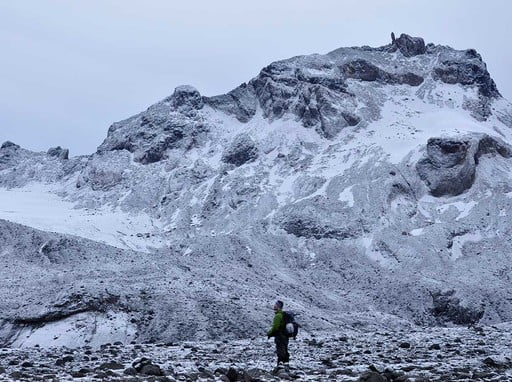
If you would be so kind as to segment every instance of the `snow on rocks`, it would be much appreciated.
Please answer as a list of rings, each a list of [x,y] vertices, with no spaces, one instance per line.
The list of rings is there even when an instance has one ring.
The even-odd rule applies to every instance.
[[[491,327],[423,329],[415,327],[405,330],[385,330],[373,328],[360,329],[354,328],[341,332],[320,333],[290,342],[291,363],[289,368],[275,368],[275,350],[273,342],[257,338],[251,340],[141,344],[106,343],[96,347],[87,346],[74,349],[62,347],[47,348],[37,347],[17,349],[0,348],[2,363],[0,378],[11,380],[17,379],[70,381],[76,379],[112,381],[131,380],[176,381],[185,380],[208,381],[271,381],[290,380],[313,381],[382,381],[386,382],[468,380],[507,380],[512,377],[512,363],[509,343],[512,339],[509,325]]]
[[[475,176],[477,163],[480,157],[485,154],[494,155],[499,155],[509,159],[512,155],[512,148],[503,142],[498,138],[494,138],[484,134],[481,138],[457,139],[432,138],[428,141],[426,150],[427,154],[426,158],[418,161],[416,167],[420,177],[428,186],[432,195],[437,196],[451,196],[458,195],[470,188],[473,184]]]
[[[60,345],[96,340],[89,325],[71,333],[87,317],[96,317],[105,336],[120,339],[107,321],[118,322],[126,339],[141,341],[200,340],[247,337],[248,328],[262,328],[267,304],[279,294],[303,315],[309,330],[329,329],[348,322],[377,320],[388,325],[411,323],[431,325],[457,322],[466,311],[483,311],[480,322],[489,324],[512,320],[510,219],[512,183],[511,173],[512,106],[499,95],[480,56],[472,50],[457,50],[404,35],[382,47],[341,48],[324,55],[299,56],[269,64],[255,78],[224,95],[206,97],[190,86],[178,87],[173,94],[140,113],[112,125],[97,152],[80,158],[34,153],[7,142],[0,149],[0,217],[9,221],[0,221],[0,253],[3,263],[1,340],[5,343],[32,343],[62,327],[69,337],[56,340]],[[433,296],[454,290],[447,314],[436,314]],[[23,323],[52,318],[39,327],[22,328]],[[233,313],[242,311],[243,319],[232,320]],[[240,310],[249,301],[255,309]],[[73,297],[80,295],[83,302],[74,304]],[[110,294],[119,298],[108,304]]]

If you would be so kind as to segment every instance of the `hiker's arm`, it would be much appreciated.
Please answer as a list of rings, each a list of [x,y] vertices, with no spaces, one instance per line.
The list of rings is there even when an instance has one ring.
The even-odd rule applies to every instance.
[[[282,315],[278,314],[276,314],[273,320],[273,323],[271,329],[268,331],[267,336],[270,337],[275,336],[278,332],[281,325]]]

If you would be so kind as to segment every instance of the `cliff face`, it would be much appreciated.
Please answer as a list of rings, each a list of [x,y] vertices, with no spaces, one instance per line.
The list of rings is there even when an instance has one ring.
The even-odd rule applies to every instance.
[[[86,157],[70,157],[59,147],[44,153],[31,153],[7,141],[0,150],[0,217],[4,219],[0,252],[17,267],[1,270],[10,281],[20,293],[2,305],[5,340],[10,341],[26,329],[31,339],[50,321],[75,325],[80,313],[98,315],[116,312],[133,339],[150,340],[244,336],[254,327],[263,327],[268,303],[278,297],[285,300],[289,308],[301,314],[306,328],[317,329],[363,320],[390,324],[405,320],[420,324],[497,322],[511,319],[510,244],[512,121],[512,106],[501,97],[479,54],[472,49],[460,51],[403,35],[384,47],[341,48],[324,55],[300,56],[270,64],[253,79],[226,94],[207,98],[190,86],[179,86],[172,95],[137,115],[113,124],[97,152]],[[36,290],[18,281],[30,271],[40,275],[48,289]],[[77,300],[84,306],[103,308],[70,310]],[[59,267],[46,259],[56,251]],[[27,237],[46,237],[24,244]],[[111,300],[103,289],[118,297]],[[21,310],[20,298],[27,301]],[[236,312],[244,312],[240,322]]]

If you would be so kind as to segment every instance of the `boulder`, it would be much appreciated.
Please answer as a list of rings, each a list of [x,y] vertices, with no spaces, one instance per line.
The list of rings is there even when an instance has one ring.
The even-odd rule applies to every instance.
[[[154,364],[143,365],[140,371],[141,374],[155,376],[163,376],[164,374],[159,366]]]
[[[151,359],[144,357],[137,359],[132,363],[132,368],[128,368],[123,372],[128,375],[134,372],[130,369],[132,369],[141,374],[153,376],[163,376],[164,374],[159,365],[153,364]]]
[[[442,138],[432,138],[428,140],[426,153],[426,157],[417,162],[416,169],[419,176],[425,183],[433,196],[455,196],[460,194],[469,189],[473,184],[475,177],[476,167],[480,158],[485,155],[499,155],[505,158],[512,158],[512,147],[505,143],[501,139],[484,134],[481,135],[458,139]]]
[[[119,370],[124,369],[124,365],[121,364],[117,362],[108,361],[110,362],[105,362],[99,365],[98,368],[98,369],[107,370]]]
[[[393,45],[395,45],[402,54],[406,57],[410,57],[426,53],[426,47],[423,39],[419,37],[412,37],[406,34],[401,34],[400,37],[393,40]]]
[[[57,360],[55,363],[56,366],[63,366],[67,363],[72,362],[74,359],[74,357],[69,355],[58,359]]]
[[[201,109],[204,105],[203,100],[198,90],[192,86],[188,85],[182,85],[175,88],[173,95],[168,99],[173,107],[178,108],[188,108],[197,110]]]
[[[238,380],[239,374],[237,370],[235,368],[231,367],[230,367],[227,372],[226,375],[230,382],[235,382]]]
[[[390,380],[378,372],[374,371],[368,371],[364,373],[363,373],[358,380],[360,382],[387,382]]]
[[[341,69],[344,75],[348,78],[361,80],[370,82],[383,79],[385,75],[385,72],[373,64],[365,60],[361,59],[357,59],[344,65]]]
[[[474,181],[476,165],[475,158],[476,151],[468,140],[460,140],[441,138],[430,138],[427,144],[427,157],[419,161],[416,166],[417,171],[420,177],[426,184],[432,195],[437,197],[444,196],[454,196],[462,193],[471,187]]]
[[[334,202],[321,196],[316,196],[312,198],[305,199],[283,207],[275,215],[273,221],[288,233],[298,237],[321,239],[329,238],[341,240],[358,236],[361,232],[357,227],[356,222],[351,221],[348,210],[343,203]]]
[[[137,375],[137,370],[134,368],[132,367],[128,367],[130,368],[126,368],[123,372],[124,375],[134,376]]]
[[[433,306],[431,310],[433,316],[443,321],[447,321],[461,325],[472,325],[478,322],[484,316],[484,309],[480,308],[465,306],[461,304],[460,299],[455,296],[455,290],[450,290],[445,292],[437,291],[431,293]]]
[[[47,152],[47,155],[54,157],[58,157],[57,158],[66,160],[69,159],[69,149],[64,149],[59,146],[55,147],[50,148]]]
[[[152,363],[151,359],[145,357],[141,357],[132,362],[132,367],[138,372],[140,372],[141,371],[143,366],[152,364]]]
[[[236,136],[230,145],[222,155],[222,161],[226,163],[232,164],[238,167],[246,163],[254,161],[258,156],[258,150],[255,143],[249,135],[245,134],[241,134]]]
[[[20,148],[20,146],[10,141],[5,141],[0,147],[0,149],[5,149],[9,148],[16,149]]]

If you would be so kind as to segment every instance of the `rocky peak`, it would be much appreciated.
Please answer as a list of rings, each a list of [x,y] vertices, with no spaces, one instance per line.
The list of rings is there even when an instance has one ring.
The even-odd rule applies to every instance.
[[[341,48],[324,55],[300,56],[272,63],[264,68],[256,77],[226,94],[212,97],[203,97],[193,86],[178,86],[171,96],[152,106],[146,111],[125,121],[114,124],[109,130],[109,135],[100,147],[100,151],[120,150],[124,149],[136,154],[134,159],[145,164],[157,162],[168,157],[169,152],[178,148],[184,149],[200,144],[209,128],[204,105],[232,116],[242,123],[248,123],[260,109],[263,117],[271,122],[280,119],[291,119],[299,122],[304,128],[313,129],[323,138],[334,139],[344,129],[356,126],[364,126],[380,118],[379,111],[383,101],[398,85],[411,87],[410,91],[426,97],[440,83],[478,88],[479,96],[467,95],[464,107],[470,110],[475,117],[484,120],[491,115],[490,99],[499,97],[499,93],[480,56],[473,50],[459,51],[448,47],[426,44],[422,38],[401,34],[398,38],[392,37],[392,43],[383,47],[372,48],[368,47]]]
[[[419,37],[412,37],[406,34],[401,34],[399,38],[395,39],[394,33],[392,33],[392,50],[396,51],[397,49],[406,57],[411,57],[422,54],[426,54],[426,47],[423,39]]]
[[[195,87],[188,85],[181,85],[176,88],[172,96],[166,99],[171,103],[172,107],[179,109],[180,108],[187,108],[197,110],[201,109],[203,106],[203,100],[199,92]]]
[[[50,157],[51,156],[66,160],[69,159],[69,149],[63,149],[62,147],[58,146],[57,147],[53,147],[48,150],[47,153]]]
[[[16,149],[20,148],[20,146],[10,141],[7,141],[1,144],[0,149],[8,149],[6,148]]]

